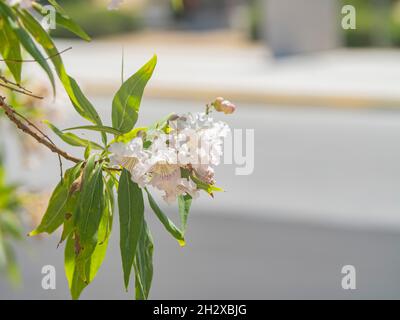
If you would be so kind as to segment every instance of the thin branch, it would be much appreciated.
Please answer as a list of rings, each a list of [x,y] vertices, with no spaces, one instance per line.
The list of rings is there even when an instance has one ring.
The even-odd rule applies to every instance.
[[[30,62],[37,62],[37,60],[35,59],[0,59],[0,61],[5,62],[21,63]],[[63,50],[52,55],[48,56],[42,60],[48,60],[52,58],[62,54],[72,49],[72,47],[70,47]]]
[[[26,95],[27,95],[34,98],[39,99],[43,99],[43,97],[39,96],[38,96],[27,91],[21,89],[15,88],[6,84],[0,83],[0,86],[10,90],[13,91]]]
[[[4,110],[7,117],[21,130],[32,137],[38,142],[46,147],[53,152],[70,161],[77,163],[84,161],[75,157],[60,149],[55,145],[47,140],[45,137],[41,136],[35,132],[27,125],[23,123],[17,118],[16,111],[10,106],[5,102],[5,98],[0,96],[0,107]]]
[[[33,93],[33,92],[29,90],[17,83],[13,82],[9,80],[5,77],[1,75],[0,76],[0,80],[1,80],[5,83],[10,85],[18,87],[20,89],[29,93]]]
[[[48,136],[43,133],[38,127],[25,117],[20,114],[7,104],[4,97],[0,96],[0,107],[4,110],[7,117],[21,130],[35,139],[39,143],[47,147],[51,151],[59,155],[58,156],[75,163],[86,162],[83,160],[75,157],[69,154],[55,145]],[[105,167],[104,170],[115,171],[122,171],[119,168]],[[20,117],[29,124],[27,125],[17,118]],[[41,136],[30,128],[31,127],[35,128],[42,136]],[[103,160],[99,160],[99,162]]]
[[[28,119],[26,117],[19,113],[15,110],[13,110],[14,114],[16,115],[25,121],[28,125],[32,127],[36,130],[55,147],[56,147],[56,145],[41,129]],[[63,167],[61,158],[60,154],[57,154],[59,162],[61,181],[63,178]]]

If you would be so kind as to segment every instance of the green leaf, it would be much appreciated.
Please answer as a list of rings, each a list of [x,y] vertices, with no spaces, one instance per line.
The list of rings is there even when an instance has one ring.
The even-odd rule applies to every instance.
[[[67,208],[67,213],[66,213],[63,225],[63,230],[58,244],[57,247],[68,238],[69,235],[73,232],[74,228],[74,219],[73,215],[77,212],[75,211],[71,212]],[[76,210],[76,206],[78,198],[78,196],[76,195],[74,195],[73,206],[74,204],[74,209]]]
[[[184,234],[186,232],[187,222],[188,217],[191,205],[192,199],[192,197],[190,195],[186,194],[184,195],[182,195],[178,196],[178,202],[179,210],[181,221],[181,227]]]
[[[24,25],[30,33],[34,36],[36,40],[43,48],[49,56],[56,70],[57,74],[65,89],[75,109],[81,116],[97,125],[102,125],[102,122],[96,110],[91,103],[86,97],[75,80],[67,74],[60,54],[51,38],[39,23],[32,17],[28,11],[25,10],[19,13]],[[106,145],[106,138],[105,134],[102,134],[103,143]]]
[[[21,26],[18,22],[17,17],[14,13],[12,9],[10,8],[4,3],[0,1],[0,15],[2,15],[4,19],[7,19],[11,28],[14,32],[22,45],[26,50],[37,62],[47,74],[53,88],[54,93],[55,91],[55,83],[53,75],[51,70],[46,60],[36,46],[27,32]]]
[[[136,299],[140,300],[144,300],[148,299],[149,294],[151,286],[153,275],[153,252],[154,246],[152,237],[148,228],[145,220],[143,220],[143,225],[140,236],[136,252],[134,267],[135,267],[135,291]]]
[[[7,66],[14,78],[17,83],[20,83],[21,79],[22,63],[20,62],[22,58],[21,53],[20,43],[18,39],[12,30],[8,23],[6,19],[0,17],[0,53],[4,59]]]
[[[75,223],[75,240],[77,248],[76,266],[75,267],[80,277],[86,284],[90,282],[90,268],[88,268],[88,264],[90,261],[96,248],[96,244],[98,243],[98,231],[104,211],[106,207],[106,196],[103,182],[102,167],[100,163],[94,161],[95,155],[89,158],[83,174],[82,181],[82,188],[77,209]]]
[[[48,0],[49,3],[55,8],[57,12],[64,14],[66,14],[65,10],[63,9],[61,5],[60,6],[56,0]]]
[[[80,110],[82,116],[86,118],[90,121],[97,125],[102,125],[102,122],[97,112],[91,103],[86,97],[81,90],[79,86],[73,77],[69,77],[69,83],[70,87],[66,87],[67,92],[69,95],[73,104],[77,110]]]
[[[104,212],[98,230],[98,241],[94,249],[86,259],[80,259],[79,252],[76,252],[76,248],[80,245],[79,241],[72,233],[68,238],[65,250],[65,270],[72,298],[74,299],[78,299],[81,293],[88,284],[93,281],[105,257],[107,249],[112,226],[113,201],[111,195],[106,192]],[[78,267],[80,263],[84,263],[83,270],[83,274],[81,273],[83,269]]]
[[[77,24],[67,15],[62,14],[58,12],[57,11],[56,16],[57,25],[62,27],[70,31],[81,38],[82,39],[89,42],[91,39],[89,35]]]
[[[89,35],[76,23],[70,18],[66,12],[57,2],[53,0],[49,0],[49,3],[56,8],[56,20],[57,26],[60,26],[70,31],[81,38],[82,39],[86,41],[90,41],[91,39]],[[43,7],[39,4],[34,2],[33,6],[36,10],[38,12],[43,15]]]
[[[96,163],[93,170],[89,165],[85,166],[82,184],[82,189],[79,201],[79,210],[76,219],[76,223],[77,233],[79,236],[81,246],[85,249],[96,243],[97,243],[97,232],[101,219],[104,208],[104,194],[102,170],[101,164]],[[94,157],[93,155],[89,160],[93,161]]]
[[[45,119],[43,122],[56,134],[65,142],[69,144],[70,145],[78,147],[85,147],[85,148],[89,146],[94,149],[99,150],[104,150],[101,146],[94,142],[84,139],[81,138],[74,134],[70,133],[65,133],[60,130],[55,126]]]
[[[208,184],[204,182],[193,174],[190,174],[186,177],[190,177],[196,185],[198,189],[201,189],[205,191],[212,196],[214,191],[217,192],[221,192],[225,191],[221,188],[214,185]]]
[[[72,234],[68,238],[65,248],[64,261],[64,265],[66,277],[68,281],[69,286],[72,298],[74,300],[78,299],[80,295],[83,290],[87,285],[82,279],[79,275],[75,267],[76,265],[75,241]]]
[[[63,130],[63,131],[82,130],[82,129],[85,130],[97,131],[101,132],[108,133],[116,135],[120,135],[123,134],[119,131],[111,127],[103,126],[98,126],[94,125],[96,126],[80,126],[68,128]]]
[[[130,174],[127,170],[123,169],[119,182],[118,193],[119,218],[120,220],[120,246],[123,270],[124,274],[124,281],[126,289],[128,288],[130,275],[141,230],[142,230],[144,215],[144,206],[142,190],[140,189],[138,185],[131,180]]]
[[[90,157],[91,153],[91,146],[89,143],[85,149],[84,156],[85,160],[86,160]]]
[[[152,75],[157,62],[157,58],[155,54],[152,59],[148,62],[138,71],[132,76],[124,82],[114,97],[112,105],[112,124],[114,128],[123,133],[126,133],[132,130],[138,119],[138,113],[143,93],[146,85]]]
[[[167,125],[170,118],[177,115],[175,113],[171,113],[161,119],[155,122],[151,125],[149,126],[148,130],[160,130],[164,129],[166,125]]]
[[[137,134],[142,131],[146,133],[147,129],[146,127],[139,127],[133,129],[127,133],[120,135],[116,136],[116,138],[111,142],[121,142],[126,143],[137,137]]]
[[[82,163],[80,163],[65,172],[64,179],[61,181],[59,183],[53,192],[51,197],[49,201],[48,207],[45,213],[39,226],[34,230],[29,233],[29,236],[33,236],[45,232],[49,234],[53,233],[64,221],[65,215],[67,212],[68,203],[69,199],[70,188],[72,184],[79,176],[82,165]]]
[[[166,215],[159,207],[152,196],[149,191],[145,188],[150,206],[160,221],[164,226],[169,233],[177,240],[180,246],[185,246],[185,241],[184,236],[181,230],[175,226],[175,225]]]

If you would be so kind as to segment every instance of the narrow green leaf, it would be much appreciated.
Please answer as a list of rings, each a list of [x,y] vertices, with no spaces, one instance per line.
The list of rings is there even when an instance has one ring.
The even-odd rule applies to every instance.
[[[143,225],[140,236],[136,252],[134,267],[135,267],[135,291],[136,299],[141,300],[147,300],[149,295],[150,290],[153,276],[153,251],[154,247],[153,240],[148,227],[145,220],[143,220]]]
[[[84,139],[83,139],[72,133],[65,133],[60,130],[55,126],[45,119],[43,122],[56,134],[65,142],[69,144],[70,145],[78,147],[85,147],[85,148],[89,146],[94,149],[99,150],[104,150],[101,146],[94,142]]]
[[[4,19],[8,20],[9,24],[19,40],[22,45],[26,50],[37,62],[47,74],[53,88],[53,91],[55,91],[55,83],[53,74],[46,60],[33,41],[28,33],[21,26],[18,22],[17,16],[14,14],[13,10],[4,3],[0,1],[0,15],[2,15]]]
[[[157,58],[155,54],[152,59],[148,62],[138,71],[132,76],[124,82],[114,97],[112,105],[112,124],[114,128],[123,133],[126,133],[132,130],[138,119],[138,113],[144,89],[152,75],[157,62]]]
[[[95,156],[91,156],[88,161],[84,170],[82,181],[82,188],[77,209],[75,223],[75,240],[78,250],[75,265],[76,272],[78,272],[79,276],[86,284],[90,283],[90,262],[96,249],[98,241],[98,232],[102,217],[107,204],[105,191],[103,181],[102,168],[101,164],[94,161]]]
[[[74,300],[78,299],[81,293],[86,286],[84,282],[79,276],[77,272],[75,272],[76,258],[75,245],[75,241],[72,234],[68,238],[65,248],[64,259],[64,267],[66,276],[69,286],[72,298]]]
[[[49,0],[49,3],[53,5],[56,9],[56,20],[57,26],[60,26],[70,31],[81,38],[82,39],[86,41],[90,41],[91,39],[89,35],[76,23],[70,18],[66,12],[57,2],[53,0]],[[38,12],[43,15],[43,7],[39,4],[34,2],[33,6],[36,10]]]
[[[67,212],[70,188],[72,184],[79,176],[82,165],[82,163],[80,163],[65,172],[64,179],[61,181],[59,183],[53,192],[51,197],[49,201],[48,207],[44,215],[40,224],[36,229],[29,233],[29,236],[33,236],[45,232],[51,234],[64,222],[65,215]]]
[[[116,135],[121,135],[121,132],[113,128],[105,126],[99,126],[93,125],[95,126],[81,126],[68,128],[63,130],[64,131],[81,130],[81,129],[86,130],[96,131],[113,134]]]
[[[49,56],[56,70],[57,74],[65,89],[74,107],[79,114],[86,119],[97,125],[102,125],[102,122],[96,110],[91,103],[86,97],[75,80],[67,74],[61,56],[52,39],[39,23],[36,21],[28,11],[25,10],[19,13],[24,25],[29,32],[34,36],[36,40],[43,48]],[[105,134],[102,134],[103,143],[106,145],[107,142]]]
[[[88,144],[85,149],[84,156],[84,157],[86,160],[90,157],[91,153],[91,146],[92,145]]]
[[[109,222],[112,217],[109,213],[110,207],[107,206],[104,214],[101,221],[98,232],[98,242],[96,247],[92,255],[90,263],[90,269],[89,282],[92,282],[97,274],[106,255],[109,239],[111,233],[111,229],[112,223]]]
[[[143,225],[144,213],[144,206],[142,190],[140,189],[138,185],[131,180],[130,173],[124,169],[119,180],[118,195],[119,216],[120,222],[120,246],[123,270],[124,274],[124,281],[126,289],[128,288],[130,275],[141,230]]]
[[[69,83],[70,87],[65,88],[69,94],[70,98],[76,109],[82,109],[82,116],[86,118],[95,124],[101,126],[102,122],[97,112],[91,103],[86,97],[80,88],[75,79],[69,76]]]
[[[101,164],[96,163],[93,171],[87,166],[84,170],[81,195],[79,201],[79,211],[76,218],[76,226],[81,245],[85,248],[96,243],[97,243],[97,233],[104,208],[104,194],[102,170]]]
[[[150,206],[160,221],[164,226],[169,233],[177,240],[180,246],[184,246],[185,245],[185,241],[184,236],[181,230],[175,226],[175,225],[166,215],[159,207],[150,193],[146,188],[145,190],[147,194]]]
[[[94,249],[89,256],[84,259],[80,259],[79,254],[76,250],[77,241],[72,233],[68,238],[65,250],[65,271],[69,286],[71,295],[74,300],[78,299],[80,295],[87,285],[89,285],[94,279],[105,257],[108,245],[110,233],[111,233],[112,222],[113,202],[109,194],[106,194],[104,210],[98,231],[98,241]],[[83,270],[83,274],[81,274],[82,270],[78,267],[80,263],[84,263]]]
[[[176,115],[175,113],[171,113],[161,119],[155,122],[147,128],[149,129],[147,130],[157,130],[155,129],[161,130],[167,125],[170,118]]]
[[[22,58],[21,52],[20,43],[18,39],[12,30],[7,21],[7,20],[0,16],[0,53],[5,61],[7,66],[14,78],[17,83],[20,83],[21,79],[22,63],[20,62]]]
[[[74,228],[74,219],[73,215],[77,212],[75,211],[71,213],[68,209],[66,214],[63,225],[63,230],[58,244],[57,247],[67,239],[69,235],[73,232]],[[74,201],[75,208],[76,210],[77,199],[76,195]]]
[[[146,132],[148,128],[144,127],[139,127],[133,129],[127,133],[120,135],[116,136],[116,138],[111,142],[121,142],[126,143],[137,137],[138,133],[141,132]]]
[[[217,192],[222,192],[225,191],[221,188],[214,185],[208,184],[204,182],[200,179],[195,176],[196,175],[190,174],[186,177],[190,177],[197,186],[198,189],[201,189],[205,191],[212,196],[214,191]]]
[[[188,217],[191,205],[192,199],[192,197],[190,195],[186,194],[184,195],[182,195],[178,196],[178,203],[180,216],[181,220],[181,224],[182,232],[184,233],[186,232],[187,222]]]
[[[82,172],[79,177],[74,181],[70,188],[69,193],[69,198],[65,210],[65,216],[63,226],[63,230],[60,241],[59,240],[58,246],[67,239],[67,237],[71,234],[74,229],[75,225],[76,215],[77,215],[79,199],[81,194],[82,174]]]

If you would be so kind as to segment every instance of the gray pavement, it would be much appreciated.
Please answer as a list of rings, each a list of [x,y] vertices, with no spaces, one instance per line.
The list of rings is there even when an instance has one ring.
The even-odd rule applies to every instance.
[[[325,108],[278,107],[242,104],[235,115],[224,118],[234,128],[254,128],[256,142],[254,175],[235,177],[233,165],[223,165],[217,171],[218,183],[227,190],[213,200],[203,197],[196,202],[191,212],[188,234],[188,246],[182,249],[164,232],[157,221],[150,219],[156,243],[155,264],[156,270],[151,298],[400,298],[400,200],[398,191],[400,186],[400,152],[397,146],[400,134],[400,114],[395,110],[344,110]],[[4,280],[0,280],[0,298],[67,298],[67,287],[62,268],[63,252],[55,249],[58,236],[43,240],[28,239],[19,249],[19,258],[22,263],[25,287],[17,291],[11,290]],[[92,286],[84,293],[83,298],[131,298],[134,293],[126,294],[122,290],[117,224],[106,262]],[[45,152],[38,168],[28,170],[20,167],[18,151],[13,147],[7,150],[9,170],[14,180],[21,180],[33,189],[53,186],[58,176],[57,158]],[[150,123],[168,112],[198,111],[202,107],[198,102],[144,99],[139,124]],[[57,266],[57,291],[43,291],[40,286],[41,277],[40,270],[45,263]],[[345,291],[340,288],[341,266],[351,264],[357,268],[357,291]],[[93,99],[103,118],[109,114],[111,97]],[[78,118],[72,112],[56,122],[60,127],[78,124]],[[177,218],[176,206],[164,206],[170,217]]]

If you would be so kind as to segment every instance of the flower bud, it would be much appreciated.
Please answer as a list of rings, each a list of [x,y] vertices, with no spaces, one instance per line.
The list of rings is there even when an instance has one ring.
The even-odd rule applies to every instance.
[[[225,98],[219,97],[213,102],[213,105],[216,111],[220,112],[224,112],[226,114],[231,114],[236,110],[236,106],[228,100],[223,99]]]

